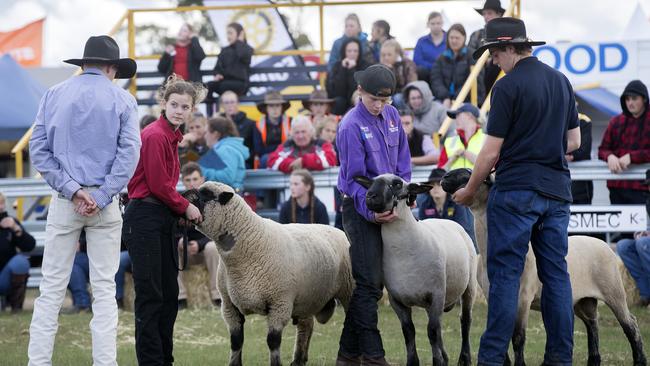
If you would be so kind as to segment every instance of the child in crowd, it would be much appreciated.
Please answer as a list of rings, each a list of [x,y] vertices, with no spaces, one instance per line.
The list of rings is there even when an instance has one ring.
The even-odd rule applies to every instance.
[[[280,211],[279,222],[283,224],[292,223],[301,223],[306,224],[317,223],[329,225],[329,217],[325,206],[314,194],[315,187],[313,178],[309,171],[302,169],[297,169],[292,172],[290,176],[290,186],[291,198],[283,204]]]

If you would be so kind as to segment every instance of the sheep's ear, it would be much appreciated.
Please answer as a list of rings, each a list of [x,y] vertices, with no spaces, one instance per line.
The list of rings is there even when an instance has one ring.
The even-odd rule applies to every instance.
[[[191,189],[182,193],[182,196],[190,202],[195,205],[196,205],[196,203],[200,201],[201,197],[199,191],[196,189]]]
[[[227,204],[232,198],[234,195],[234,193],[230,192],[222,192],[218,195],[217,199],[220,204],[223,205]]]
[[[411,195],[415,194],[415,195],[428,192],[434,187],[432,186],[427,184],[409,183],[407,186],[407,191],[409,195]]]
[[[356,176],[355,178],[354,176],[354,181],[358,183],[362,186],[367,189],[369,189],[373,182],[373,180],[367,177],[363,176]]]

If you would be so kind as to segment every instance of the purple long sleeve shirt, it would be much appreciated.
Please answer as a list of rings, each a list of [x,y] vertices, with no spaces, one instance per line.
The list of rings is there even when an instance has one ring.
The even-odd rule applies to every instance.
[[[371,178],[387,173],[395,174],[408,182],[411,178],[411,161],[407,137],[402,128],[398,112],[393,106],[387,105],[379,116],[373,116],[360,101],[355,108],[350,110],[341,121],[337,135],[336,140],[339,153],[340,167],[337,186],[341,193],[353,198],[356,211],[370,221],[374,222],[374,213],[367,208],[365,201],[366,189],[354,181],[355,176],[364,176]]]

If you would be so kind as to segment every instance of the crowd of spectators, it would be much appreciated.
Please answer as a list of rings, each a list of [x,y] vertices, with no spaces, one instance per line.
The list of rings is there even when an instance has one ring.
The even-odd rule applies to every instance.
[[[401,126],[407,135],[412,165],[436,165],[427,182],[434,187],[418,199],[418,217],[422,219],[434,217],[457,220],[474,239],[471,214],[462,206],[456,205],[442,190],[439,183],[444,172],[457,168],[472,168],[485,139],[483,118],[468,97],[457,111],[449,109],[468,77],[474,62],[472,54],[485,36],[484,28],[475,31],[468,38],[464,25],[457,23],[445,28],[442,13],[432,11],[427,18],[428,33],[417,40],[411,59],[391,32],[391,25],[385,20],[377,20],[372,24],[371,39],[362,30],[360,19],[355,13],[345,17],[343,35],[334,41],[327,64],[327,77],[324,89],[315,89],[302,104],[303,110],[296,116],[288,116],[290,102],[279,92],[270,89],[256,106],[262,116],[255,122],[239,106],[239,97],[248,92],[251,60],[254,50],[247,42],[244,28],[238,23],[227,24],[227,46],[223,47],[213,70],[214,79],[207,82],[206,115],[197,111],[185,126],[179,149],[183,182],[186,188],[196,188],[205,181],[217,181],[230,185],[243,196],[245,173],[251,169],[277,170],[289,175],[289,199],[277,206],[281,223],[331,223],[325,206],[315,193],[316,186],[311,173],[338,165],[336,137],[340,118],[360,100],[354,73],[378,63],[388,66],[395,75],[397,87],[390,99],[400,112]],[[622,113],[611,120],[598,151],[598,158],[607,162],[611,172],[620,173],[633,164],[650,162],[650,141],[645,140],[645,129],[649,124],[647,87],[636,79],[626,87],[621,97]],[[34,241],[17,220],[6,215],[4,196],[0,195],[0,230],[8,240],[0,242],[0,296],[4,296],[3,304],[18,311],[22,306],[29,265],[25,252],[33,249]],[[167,46],[159,61],[158,70],[166,76],[174,74],[186,80],[202,82],[200,65],[206,55],[191,24],[182,24],[173,45]],[[650,241],[648,232],[641,232],[620,242],[618,251],[638,284],[644,302],[650,305]],[[86,311],[91,307],[87,287],[89,274],[85,239],[82,235],[69,286],[74,298],[72,312]],[[198,232],[190,235],[189,250],[192,263],[204,262],[215,281],[209,284],[213,303],[221,301],[216,285],[217,254],[215,244]],[[607,183],[611,204],[644,204],[650,200],[647,181],[616,180]],[[566,156],[567,161],[591,160],[591,124],[588,117],[580,114],[581,148]],[[489,60],[478,78],[478,102],[480,106],[501,70]],[[593,196],[593,182],[575,180],[572,184],[573,204],[590,204]],[[488,0],[477,10],[487,22],[505,14],[499,0]],[[131,268],[128,252],[122,250],[116,299],[122,307],[124,273]],[[448,116],[453,122],[437,146],[431,138]],[[141,131],[158,118],[148,115],[140,120]],[[186,294],[179,275],[180,301],[183,307]],[[336,204],[336,212],[340,216],[340,205]]]

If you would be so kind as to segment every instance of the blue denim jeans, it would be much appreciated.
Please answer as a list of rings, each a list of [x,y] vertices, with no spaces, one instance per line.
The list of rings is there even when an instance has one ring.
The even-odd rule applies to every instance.
[[[543,320],[547,335],[544,361],[546,365],[572,365],[573,321],[572,291],[565,258],[568,250],[568,237],[567,230],[570,213],[569,203],[552,199],[530,190],[512,191],[499,191],[492,189],[489,197],[487,213],[488,234],[487,263],[488,278],[490,282],[487,325],[485,332],[481,338],[478,359],[480,365],[502,365],[513,333],[517,312],[519,285],[530,240],[536,259],[538,275],[543,285],[541,297],[541,308]]]
[[[381,237],[381,227],[368,221],[355,210],[353,199],[344,197],[342,203],[343,226],[350,243],[350,255],[353,277],[356,284],[347,310],[339,345],[339,354],[348,357],[354,357],[363,356],[371,358],[382,358],[385,354],[378,326],[378,302],[383,295],[382,272],[382,259],[383,245]]]
[[[123,299],[124,295],[124,290],[125,272],[131,272],[131,260],[127,250],[125,250],[120,252],[120,261],[117,273],[115,278],[116,288],[116,299]]]
[[[636,240],[632,239],[623,239],[617,243],[617,252],[621,258],[631,275],[634,279],[639,290],[640,295],[646,299],[650,299],[650,237],[642,237]]]
[[[19,254],[14,255],[0,271],[0,295],[6,295],[9,293],[11,286],[11,276],[15,274],[18,275],[23,275],[29,273],[30,264],[28,258],[24,255],[19,253]]]
[[[87,254],[84,252],[77,252],[75,256],[69,282],[68,287],[71,292],[74,306],[78,308],[89,308],[91,305],[90,295],[88,291],[89,273],[89,262]]]
[[[89,264],[87,254],[83,252],[77,252],[75,257],[68,287],[72,293],[73,303],[75,307],[90,307],[91,302],[88,290],[89,272]],[[116,289],[116,299],[122,299],[124,294],[124,275],[126,271],[131,272],[131,261],[127,251],[120,252],[120,263],[115,277]]]

